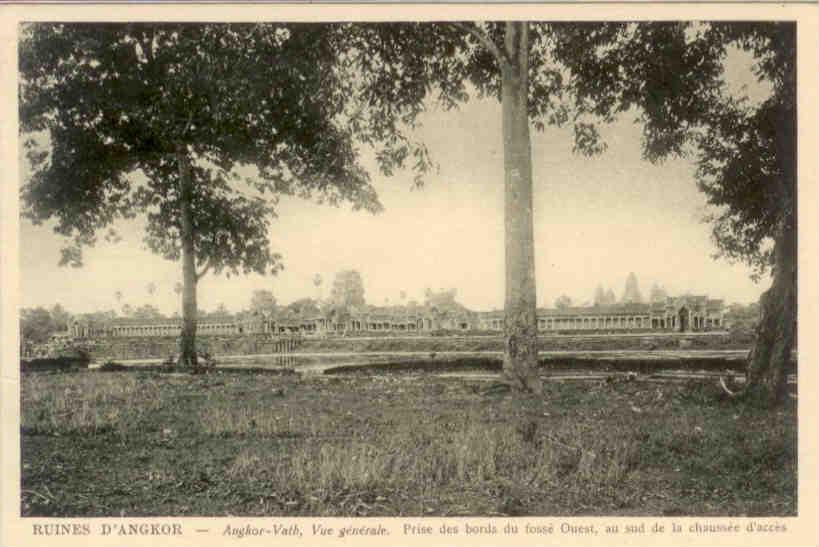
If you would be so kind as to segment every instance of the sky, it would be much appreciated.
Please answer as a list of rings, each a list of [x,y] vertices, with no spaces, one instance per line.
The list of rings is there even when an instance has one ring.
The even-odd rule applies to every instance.
[[[494,100],[472,100],[449,113],[430,106],[416,135],[428,148],[441,169],[428,177],[424,188],[414,190],[410,171],[387,178],[378,175],[368,149],[360,152],[385,209],[379,214],[352,211],[348,205],[336,208],[297,198],[283,198],[278,207],[278,218],[271,223],[271,249],[283,255],[285,269],[277,275],[205,276],[198,285],[199,308],[210,311],[222,303],[232,312],[247,308],[254,289],[270,289],[282,305],[303,297],[328,296],[335,272],[352,268],[361,272],[368,304],[400,303],[402,290],[409,300],[423,301],[424,289],[457,288],[459,301],[475,311],[503,308],[503,158],[500,105]],[[710,238],[710,226],[702,220],[708,209],[704,197],[696,188],[692,163],[682,159],[652,165],[641,158],[640,128],[628,115],[601,130],[609,149],[592,159],[572,154],[572,128],[548,128],[543,132],[532,131],[537,298],[539,306],[549,307],[563,293],[579,305],[592,301],[595,287],[611,288],[620,298],[628,273],[635,272],[644,297],[656,282],[671,295],[694,293],[740,303],[754,302],[770,283],[767,277],[752,283],[748,267],[713,259],[716,249]],[[58,267],[62,242],[49,225],[34,226],[23,218],[20,225],[20,305],[25,308],[60,304],[73,314],[151,304],[168,315],[181,309],[174,287],[181,278],[181,265],[151,254],[142,242],[143,225],[140,218],[117,225],[124,239],[116,244],[101,243],[85,251],[83,268]],[[739,88],[751,75],[746,71],[731,80]],[[325,281],[319,290],[312,283],[317,272]],[[146,289],[151,282],[157,287],[153,296]],[[119,290],[124,295],[120,302],[114,296]]]

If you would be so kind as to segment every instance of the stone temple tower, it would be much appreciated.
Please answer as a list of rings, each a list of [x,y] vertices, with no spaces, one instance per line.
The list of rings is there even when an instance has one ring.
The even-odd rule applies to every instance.
[[[635,274],[631,271],[626,280],[625,287],[621,303],[642,303],[642,297],[639,288],[637,279]]]

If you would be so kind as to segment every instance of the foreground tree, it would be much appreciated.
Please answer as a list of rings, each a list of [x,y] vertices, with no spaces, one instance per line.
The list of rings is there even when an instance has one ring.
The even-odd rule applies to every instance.
[[[21,46],[23,125],[26,130],[50,130],[54,150],[49,167],[42,167],[46,157],[33,157],[37,174],[22,192],[27,215],[39,221],[58,216],[58,231],[76,240],[63,258],[76,263],[81,245],[93,243],[96,229],[108,227],[114,218],[153,208],[148,239],[153,248],[171,259],[182,258],[184,274],[182,360],[195,362],[195,281],[209,269],[262,271],[279,263],[266,247],[266,221],[273,213],[272,203],[245,198],[228,183],[235,164],[254,164],[261,170],[258,192],[322,191],[332,203],[347,199],[359,207],[378,209],[377,199],[355,161],[354,139],[373,148],[384,175],[412,160],[418,185],[430,165],[427,148],[408,137],[430,97],[447,109],[469,99],[468,83],[483,97],[496,97],[502,105],[504,158],[505,330],[504,372],[514,387],[539,393],[542,388],[537,371],[537,341],[530,124],[538,130],[570,120],[561,100],[562,70],[552,61],[555,35],[552,25],[510,21],[483,23],[421,23],[309,25],[33,25]],[[600,145],[593,127],[575,117],[575,148],[587,154]],[[125,175],[139,170],[150,182],[134,195]]]
[[[540,393],[542,386],[537,370],[537,336],[532,195],[532,170],[530,126],[539,130],[569,121],[569,115],[561,100],[562,72],[551,54],[554,36],[550,24],[509,21],[472,23],[458,22],[441,24],[413,23],[369,25],[351,25],[349,42],[360,55],[355,58],[367,75],[361,81],[365,97],[373,90],[387,90],[385,98],[405,122],[414,123],[418,112],[422,111],[424,100],[433,89],[439,102],[447,109],[469,99],[468,84],[482,97],[493,97],[501,102],[504,157],[505,330],[504,372],[511,384],[518,389]],[[597,150],[599,142],[593,127],[575,118],[575,149],[587,153]]]
[[[618,113],[638,108],[644,128],[644,154],[653,162],[670,156],[690,154],[697,162],[697,184],[715,210],[712,235],[721,255],[731,260],[741,260],[753,267],[756,276],[772,271],[772,286],[760,297],[760,315],[754,345],[748,359],[746,386],[741,393],[775,404],[785,392],[785,373],[795,341],[797,290],[796,231],[797,214],[796,187],[796,28],[795,23],[676,23],[568,25],[557,28],[556,56],[572,70],[571,87],[579,109],[610,120]],[[761,86],[770,89],[765,98],[757,103],[725,92],[725,65],[730,56],[736,57],[738,50],[750,54],[754,60],[753,70]]]
[[[81,248],[94,244],[100,231],[114,239],[113,221],[140,213],[148,217],[146,242],[153,251],[168,259],[183,261],[181,365],[196,366],[196,284],[209,271],[276,273],[281,258],[269,250],[268,233],[277,194],[315,195],[334,204],[347,200],[355,207],[377,212],[381,207],[364,171],[357,165],[352,135],[340,118],[350,99],[336,67],[339,37],[333,27],[316,25],[118,24],[34,24],[25,27],[20,47],[20,116],[33,173],[21,190],[23,214],[36,223],[56,219],[55,231],[72,241],[63,251],[61,264],[81,265]],[[235,169],[247,165],[255,166],[259,176],[242,182]]]

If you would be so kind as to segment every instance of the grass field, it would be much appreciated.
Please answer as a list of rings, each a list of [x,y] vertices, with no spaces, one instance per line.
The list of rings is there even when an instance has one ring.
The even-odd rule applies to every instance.
[[[418,374],[313,376],[223,373],[195,376],[143,371],[88,372],[29,374],[22,377],[22,514],[43,516],[246,515],[790,515],[796,514],[796,412],[793,400],[773,414],[721,398],[712,383],[664,384],[617,381],[547,383],[543,398],[521,397],[492,382]]]

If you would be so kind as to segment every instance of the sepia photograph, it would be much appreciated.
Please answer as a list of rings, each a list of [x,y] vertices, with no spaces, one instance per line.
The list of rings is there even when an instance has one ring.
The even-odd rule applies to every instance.
[[[730,533],[782,533],[802,511],[798,478],[815,460],[799,460],[799,436],[816,421],[799,424],[802,371],[804,329],[798,307],[800,252],[799,130],[798,78],[813,84],[817,75],[796,73],[801,27],[795,18],[557,18],[399,18],[395,20],[199,19],[184,20],[39,18],[15,22],[17,172],[5,194],[17,202],[16,352],[13,363],[20,417],[3,436],[18,445],[18,500],[3,500],[31,535],[180,536],[185,518],[225,517],[209,533],[226,540],[258,535],[278,540],[410,538],[476,535],[622,542],[652,533],[650,521],[603,522],[586,517],[682,518],[690,542],[712,543]],[[313,520],[268,520],[295,517],[342,518],[349,528]],[[258,530],[238,518],[266,518]]]

